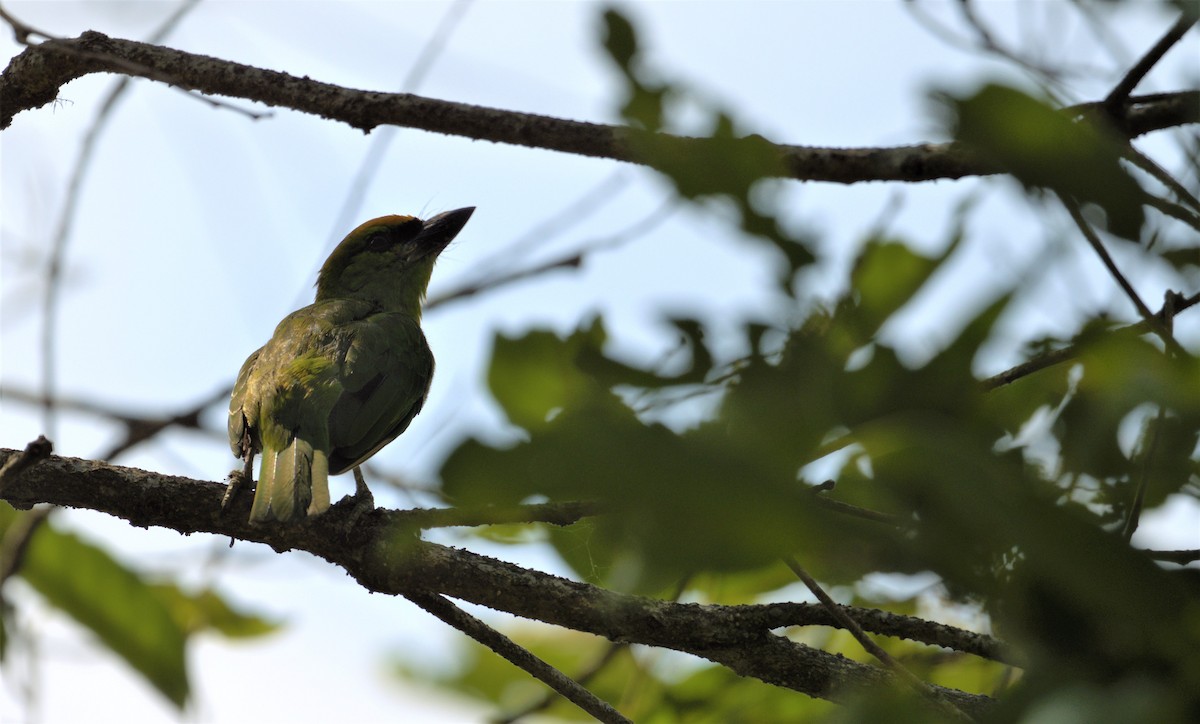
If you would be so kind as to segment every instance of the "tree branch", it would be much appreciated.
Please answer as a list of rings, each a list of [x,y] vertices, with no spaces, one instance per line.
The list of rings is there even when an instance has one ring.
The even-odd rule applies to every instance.
[[[631,721],[584,687],[493,628],[455,606],[442,596],[425,593],[408,593],[406,597],[427,612],[472,638],[552,688],[556,692],[602,722],[631,724]]]
[[[775,628],[804,625],[838,625],[823,606],[808,604],[729,606],[672,603],[609,591],[466,551],[422,541],[400,513],[379,509],[358,515],[345,500],[321,516],[298,525],[252,525],[248,522],[249,500],[238,501],[224,517],[219,508],[225,485],[54,455],[11,482],[3,497],[19,509],[45,502],[109,513],[140,527],[161,526],[186,534],[204,532],[267,544],[277,551],[305,550],[339,566],[369,591],[396,595],[439,594],[616,641],[662,647],[689,653],[729,667],[735,672],[813,696],[840,701],[870,688],[894,683],[893,673],[799,644],[771,632]],[[915,618],[851,608],[846,610],[868,632],[899,636],[1002,660],[1009,659],[994,639]],[[973,717],[986,712],[993,702],[989,697],[936,687],[939,696]],[[0,449],[0,465],[20,452]]]
[[[629,142],[629,128],[575,121],[426,98],[410,94],[355,90],[283,73],[88,31],[75,39],[49,40],[28,48],[13,59],[0,77],[0,129],[9,127],[15,114],[54,102],[65,83],[91,73],[104,72],[138,76],[203,93],[243,98],[274,106],[287,107],[368,131],[380,125],[397,125],[439,133],[635,163],[641,162]],[[998,169],[972,157],[957,144],[922,144],[902,147],[842,149],[777,145],[789,178],[847,183],[872,180],[921,181],[997,173]],[[1200,92],[1189,92],[1128,99],[1119,110],[1131,135],[1194,122],[1200,105]],[[662,140],[701,148],[706,140],[659,134]]]
[[[1119,106],[1130,94],[1138,84],[1171,47],[1175,45],[1197,20],[1185,12],[1159,41],[1131,68],[1105,99],[1104,104],[1109,107]]]

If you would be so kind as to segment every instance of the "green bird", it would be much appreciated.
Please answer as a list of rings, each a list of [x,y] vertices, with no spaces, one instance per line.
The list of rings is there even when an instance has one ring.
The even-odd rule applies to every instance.
[[[328,477],[357,467],[402,433],[424,406],[434,369],[434,358],[420,326],[422,306],[435,261],[472,215],[474,207],[445,212],[424,221],[411,216],[390,215],[368,221],[352,231],[333,251],[319,272],[315,302],[288,315],[278,324],[270,340],[247,358],[239,373],[230,404],[228,431],[232,451],[245,462],[245,476],[231,485],[226,502],[236,493],[237,483],[248,484],[255,454],[262,452],[261,466],[250,517],[250,521],[294,521],[322,513],[330,507]]]

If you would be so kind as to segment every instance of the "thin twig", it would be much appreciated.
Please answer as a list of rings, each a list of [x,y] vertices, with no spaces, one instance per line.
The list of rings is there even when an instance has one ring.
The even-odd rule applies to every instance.
[[[617,655],[629,648],[629,644],[625,642],[614,642],[610,641],[598,657],[581,673],[573,678],[580,684],[586,686],[593,679],[607,668],[609,664],[615,660]],[[511,724],[523,718],[547,709],[560,698],[556,692],[550,691],[533,703],[519,710],[498,718],[494,720],[494,724]],[[693,576],[689,575],[682,578],[678,583],[673,594],[668,600],[677,602],[686,590]],[[631,687],[625,686],[627,695]]]
[[[570,525],[584,518],[603,513],[603,505],[595,501],[565,501],[507,506],[489,506],[477,508],[415,508],[395,512],[402,525],[426,529],[449,527],[472,527],[518,523],[545,523],[561,526]]]
[[[981,384],[985,391],[990,391],[1047,368],[1075,358],[1080,352],[1080,345],[1070,345],[1046,353],[983,380]],[[1200,292],[1186,298],[1171,291],[1161,310],[1154,316],[1163,323],[1171,316],[1200,303]],[[1150,324],[1144,320],[1112,331],[1113,334],[1129,333],[1134,334],[1142,334],[1151,330]]]
[[[21,512],[8,526],[0,540],[0,590],[9,578],[19,572],[32,537],[52,512],[58,509],[57,506],[44,506]]]
[[[1122,531],[1122,535],[1126,542],[1130,541],[1139,524],[1144,504],[1145,493],[1149,483],[1151,465],[1157,448],[1160,428],[1164,423],[1166,417],[1164,408],[1160,407],[1156,418],[1150,423],[1149,440],[1143,458],[1139,478],[1132,503]]]
[[[468,298],[484,292],[491,291],[521,281],[539,276],[558,269],[577,269],[582,265],[583,252],[576,251],[563,257],[529,268],[517,270],[508,274],[499,275],[477,282],[467,284],[428,300],[424,306],[426,310],[435,308],[451,302]]]
[[[387,126],[372,135],[365,155],[346,193],[330,234],[330,247],[340,239],[345,230],[354,226],[369,187],[375,176],[387,158],[387,148],[401,128],[397,126]],[[412,93],[416,91],[447,44],[455,28],[465,14],[472,0],[457,0],[446,9],[435,29],[425,42],[418,56],[399,85],[399,92]]]
[[[228,398],[231,393],[231,387],[221,388],[208,397],[175,414],[165,417],[148,417],[118,411],[98,403],[80,399],[59,397],[48,401],[40,395],[17,388],[0,387],[0,397],[26,404],[42,406],[52,405],[58,410],[89,414],[109,419],[126,427],[125,438],[101,455],[97,455],[99,459],[109,460],[137,445],[148,440],[169,427],[201,429],[200,415],[213,404]]]
[[[937,705],[942,711],[958,721],[972,721],[971,717],[940,695],[877,644],[863,631],[862,627],[837,604],[798,562],[795,558],[788,556],[783,559],[786,564],[815,596],[830,613],[863,647],[867,651],[902,679],[917,692]]]
[[[975,31],[982,50],[989,52],[1020,67],[1033,74],[1039,76],[1048,83],[1061,87],[1063,83],[1062,70],[1045,66],[1023,57],[1016,52],[1005,47],[997,40],[992,32],[977,14],[973,5],[968,0],[964,0],[955,4],[965,23]]]
[[[1079,352],[1078,345],[1071,345],[1062,348],[1050,351],[983,380],[980,385],[987,391],[993,390],[1003,386],[1047,368],[1075,358]]]
[[[102,100],[94,120],[83,138],[69,183],[52,242],[46,269],[46,285],[43,291],[43,322],[41,331],[42,377],[42,396],[46,403],[41,426],[53,438],[55,429],[55,369],[57,361],[57,320],[67,242],[71,233],[81,195],[81,190],[101,133],[106,127],[118,100],[123,96],[133,76],[123,75]],[[147,40],[151,43],[157,43],[164,39],[200,0],[185,0]],[[13,24],[14,20],[6,15],[5,19]]]
[[[1183,14],[1167,32],[1126,74],[1107,96],[1104,102],[1107,107],[1112,108],[1118,106],[1126,100],[1137,85],[1174,44],[1178,42],[1196,21]]]
[[[1114,279],[1133,303],[1142,319],[1149,325],[1150,330],[1157,334],[1174,354],[1186,356],[1186,352],[1161,321],[1146,305],[1107,252],[1098,236],[1084,217],[1077,202],[1068,196],[1060,195],[1062,201],[1076,225]]]
[[[579,684],[585,686],[608,666],[616,657],[620,653],[629,648],[628,644],[615,642],[609,642],[599,657],[579,675],[574,678]],[[497,718],[493,720],[494,724],[513,724],[521,719],[545,710],[561,698],[557,692],[551,691],[531,704],[521,709]]]
[[[14,17],[4,8],[0,5],[0,18],[6,22],[12,27],[15,40],[19,43],[25,45],[29,45],[29,36],[34,35],[39,36],[45,39],[52,39],[54,36],[33,27]]]
[[[1200,211],[1200,201],[1181,183],[1152,159],[1128,143],[1122,151],[1122,155],[1130,162],[1150,175],[1170,190],[1179,201],[1187,205],[1194,212]]]
[[[1156,209],[1166,216],[1173,218],[1200,232],[1200,215],[1181,205],[1148,193],[1143,198],[1143,204]]]
[[[489,255],[478,260],[475,265],[485,269],[513,268],[515,259],[526,259],[532,256],[539,247],[582,223],[609,203],[629,184],[632,177],[625,168],[618,168],[586,190],[578,197],[557,208],[549,215],[536,222],[513,241],[503,245]]]
[[[421,592],[406,592],[404,596],[429,613],[480,643],[544,683],[600,721],[631,724],[629,720],[591,692],[504,635],[458,607],[441,595]]]
[[[432,298],[426,302],[425,309],[435,308],[440,305],[488,291],[519,281],[534,277],[552,270],[562,268],[578,268],[586,255],[599,251],[612,249],[648,233],[671,217],[676,202],[673,198],[665,201],[649,213],[622,229],[606,237],[585,242],[575,251],[561,257],[527,269],[523,269],[466,284],[456,289]]]
[[[1149,557],[1155,560],[1174,563],[1181,565],[1185,565],[1200,560],[1200,549],[1192,549],[1188,550],[1148,550],[1144,551]]]
[[[829,479],[811,488],[813,499],[820,505],[830,510],[869,521],[882,523],[899,527],[902,521],[898,516],[866,508],[827,497],[822,494],[836,489],[836,481]]]

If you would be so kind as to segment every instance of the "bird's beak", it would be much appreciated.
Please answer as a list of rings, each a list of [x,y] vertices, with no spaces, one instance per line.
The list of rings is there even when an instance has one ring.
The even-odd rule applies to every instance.
[[[424,221],[422,230],[415,241],[418,248],[423,249],[435,254],[440,253],[457,235],[465,225],[475,210],[474,206],[441,213]]]

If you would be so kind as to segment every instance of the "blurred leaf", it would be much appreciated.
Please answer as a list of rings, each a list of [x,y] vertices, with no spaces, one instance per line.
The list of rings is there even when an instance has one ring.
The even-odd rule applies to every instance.
[[[1014,88],[990,84],[971,97],[946,99],[954,115],[951,129],[955,138],[1010,173],[1028,187],[1041,187],[1100,206],[1106,213],[1109,232],[1137,241],[1144,221],[1142,205],[1143,190],[1120,164],[1122,141],[1092,122],[1073,120],[1064,113]]]
[[[1200,267],[1200,248],[1192,247],[1186,248],[1174,249],[1160,252],[1159,256],[1177,270],[1194,269]]]
[[[1060,365],[1042,370],[1035,374],[1025,376],[1010,383],[988,391],[983,402],[988,418],[997,422],[1005,432],[1014,435],[1040,410],[1055,410],[1062,404],[1069,391],[1070,365]]]
[[[995,614],[1013,641],[1023,644],[1031,654],[1030,685],[1070,678],[1100,682],[1118,670],[1171,682],[1186,697],[1195,697],[1200,688],[1200,605],[1178,578],[1161,569],[1117,537],[1101,531],[1075,509],[1056,505],[1019,467],[991,453],[991,445],[951,419],[934,414],[906,414],[862,428],[857,435],[869,452],[880,480],[917,510],[923,522],[913,543],[932,568],[949,579],[988,596]],[[1008,562],[992,571],[980,563],[987,560]]]
[[[488,378],[489,388],[512,422],[530,431],[545,426],[552,414],[568,406],[574,401],[596,393],[596,385],[591,377],[580,372],[575,361],[584,348],[599,350],[607,336],[598,318],[587,328],[582,328],[565,340],[550,332],[531,332],[520,337],[510,338],[500,334],[495,338]]]
[[[75,535],[59,531],[51,522],[41,524],[31,539],[20,574],[45,600],[93,632],[108,648],[126,661],[175,706],[182,708],[190,694],[184,648],[187,634],[159,593],[137,574],[119,563],[100,548],[85,542]]]
[[[645,77],[645,72],[638,62],[639,47],[634,26],[619,12],[610,8],[603,14],[604,26],[603,46],[627,82],[626,91],[627,95],[622,108],[622,116],[636,128],[654,131],[661,129],[664,118],[664,109],[668,88]]]
[[[698,320],[687,318],[676,318],[667,320],[680,332],[683,343],[691,353],[688,368],[672,375],[664,375],[652,370],[646,370],[614,359],[604,354],[600,345],[582,345],[577,348],[575,361],[581,371],[592,377],[599,383],[607,387],[622,385],[652,389],[670,385],[702,383],[713,368],[713,357],[705,342],[703,327]]]
[[[42,522],[32,538],[18,573],[49,603],[92,631],[108,649],[125,660],[175,705],[181,708],[190,696],[185,651],[188,635],[210,629],[229,637],[244,638],[267,634],[279,626],[262,618],[236,610],[212,589],[189,595],[172,583],[151,583],[110,556],[105,551],[55,527],[51,521]],[[7,504],[0,504],[0,533],[20,515]]]
[[[834,709],[834,704],[799,696],[793,692],[734,674],[721,666],[695,664],[656,666],[653,658],[634,657],[628,648],[613,654],[605,666],[588,683],[588,688],[637,722],[672,724],[677,722],[725,724],[752,723],[768,721],[817,722]],[[450,675],[432,675],[427,666],[402,659],[394,665],[398,674],[410,679],[433,680],[453,690],[496,704],[508,715],[541,700],[547,689],[519,670],[477,644],[469,644],[464,667]],[[613,644],[594,637],[573,632],[520,627],[506,632],[520,643],[573,678],[591,669]],[[560,698],[542,713],[557,719],[591,721],[586,715]]]
[[[150,587],[162,599],[181,628],[189,635],[196,632],[212,630],[229,638],[254,638],[274,632],[280,628],[279,624],[258,616],[235,610],[221,595],[209,588],[191,595],[186,593],[173,583],[158,583]]]
[[[1176,476],[1180,475],[1177,446],[1185,443],[1179,436],[1194,435],[1200,424],[1200,364],[1194,358],[1176,359],[1165,354],[1148,340],[1128,334],[1107,334],[1081,338],[1078,361],[1083,373],[1075,391],[1068,400],[1054,428],[1062,443],[1065,469],[1102,478],[1120,477],[1132,475],[1137,466],[1125,457],[1117,443],[1117,429],[1135,409],[1148,404],[1161,406],[1179,416],[1184,430],[1175,431],[1170,454],[1176,459]]]
[[[1146,494],[1144,503],[1147,508],[1154,508],[1165,502],[1168,496],[1180,491],[1197,473],[1197,462],[1195,458],[1197,447],[1197,429],[1173,414],[1149,420],[1138,453],[1145,466],[1141,474],[1147,478]]]
[[[882,238],[869,239],[854,265],[851,275],[851,285],[859,299],[858,311],[864,321],[868,334],[875,334],[882,325],[923,287],[933,273],[957,247],[957,240],[953,241],[940,256],[932,258],[919,255],[903,243]]]

